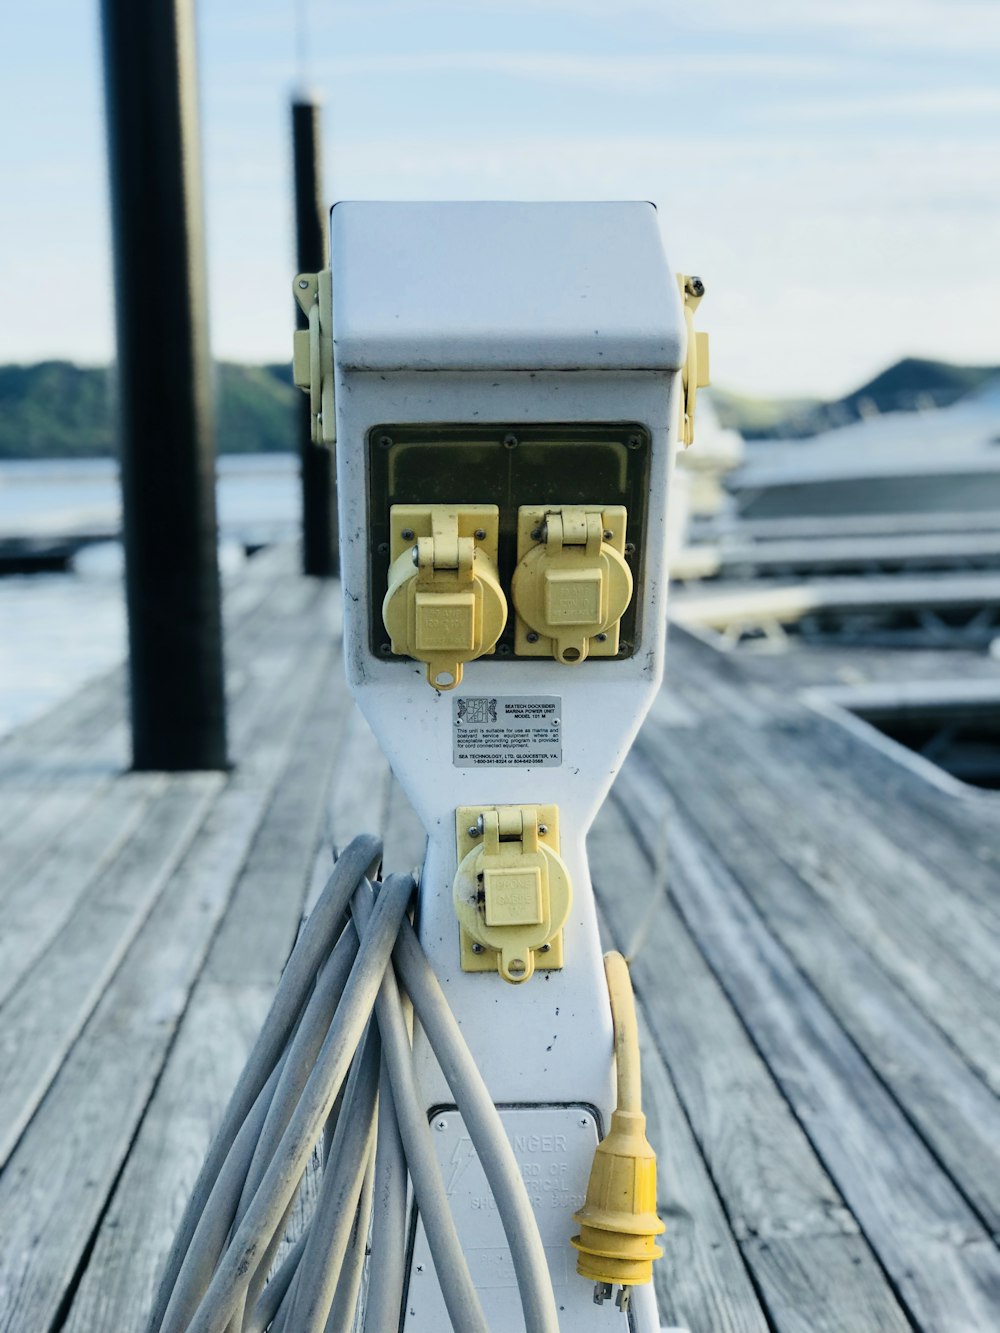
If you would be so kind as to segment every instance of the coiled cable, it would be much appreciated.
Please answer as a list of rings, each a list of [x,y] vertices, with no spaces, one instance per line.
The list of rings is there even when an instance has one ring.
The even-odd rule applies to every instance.
[[[403,998],[408,998],[455,1099],[494,1196],[513,1259],[527,1333],[559,1333],[556,1305],[537,1223],[503,1124],[406,914],[415,887],[411,876],[394,875],[373,885],[382,845],[365,834],[346,847],[302,931],[277,988],[276,996],[215,1136],[181,1221],[147,1325],[149,1333],[350,1333],[363,1310],[363,1333],[390,1333],[398,1328],[406,1271],[407,1180],[425,1230],[455,1333],[490,1333],[447,1202],[416,1075]],[[305,1171],[321,1140],[325,1148],[318,1196],[305,1230],[275,1266]],[[377,1281],[364,1281],[368,1238]]]

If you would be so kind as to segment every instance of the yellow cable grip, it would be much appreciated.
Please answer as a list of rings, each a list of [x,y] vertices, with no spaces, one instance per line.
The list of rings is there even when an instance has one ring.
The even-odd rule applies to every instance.
[[[645,1135],[645,1117],[641,1108],[640,1057],[636,1013],[628,965],[620,952],[608,952],[604,959],[614,1030],[614,1046],[617,1076],[617,1105],[612,1115],[610,1130],[596,1149],[584,1205],[573,1217],[582,1230],[571,1242],[578,1251],[577,1273],[599,1284],[621,1284],[623,1288],[651,1282],[652,1264],[663,1252],[654,1239],[666,1229],[657,1215],[656,1156]]]

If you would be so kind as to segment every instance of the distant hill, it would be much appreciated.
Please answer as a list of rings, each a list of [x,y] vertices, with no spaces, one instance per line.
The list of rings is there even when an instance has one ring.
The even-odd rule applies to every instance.
[[[917,358],[904,358],[854,391],[837,400],[827,401],[812,399],[758,399],[713,388],[712,397],[721,424],[739,430],[747,439],[770,438],[803,438],[844,425],[872,414],[947,406],[1000,374],[1000,366],[965,366]]]
[[[82,368],[67,362],[55,361],[25,366],[0,366],[0,459],[98,457],[116,454],[110,372],[103,368]],[[739,430],[747,439],[810,436],[870,414],[947,405],[1000,373],[1000,367],[972,367],[908,357],[846,396],[833,402],[802,398],[760,399],[713,389],[712,396],[721,423]],[[254,366],[223,363],[218,364],[217,441],[221,453],[285,452],[296,448],[295,406],[299,394],[292,384],[289,364]]]
[[[25,366],[14,365],[0,366],[0,458],[68,458],[113,456],[117,451],[110,372],[104,368],[82,368],[67,362],[55,361]],[[299,394],[292,384],[289,365],[257,367],[222,363],[217,366],[217,440],[220,453],[284,452],[296,448],[295,407]]]
[[[721,425],[738,431],[747,439],[767,438],[788,434],[790,424],[803,422],[822,405],[821,400],[813,398],[762,398],[730,392],[713,385],[708,392]]]

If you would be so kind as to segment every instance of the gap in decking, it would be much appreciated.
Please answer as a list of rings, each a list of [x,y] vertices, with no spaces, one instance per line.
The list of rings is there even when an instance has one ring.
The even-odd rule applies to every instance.
[[[1000,701],[940,701],[916,704],[908,702],[873,705],[844,703],[847,710],[893,741],[920,755],[924,759],[964,783],[992,790],[1000,790]]]

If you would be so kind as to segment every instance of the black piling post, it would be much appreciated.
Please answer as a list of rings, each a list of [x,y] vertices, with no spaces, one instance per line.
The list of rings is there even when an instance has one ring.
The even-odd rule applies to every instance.
[[[217,541],[212,373],[208,334],[192,0],[102,0],[102,13],[115,270],[123,516],[129,632],[133,766],[138,769],[177,770],[220,769],[227,765],[225,698]]]
[[[303,569],[306,575],[329,577],[338,573],[338,542],[335,455],[332,447],[314,444],[311,439],[308,399],[303,395],[299,407],[299,441],[302,499]],[[321,179],[321,109],[317,102],[302,97],[292,103],[292,131],[294,174],[297,271],[317,272],[327,266],[326,224]],[[296,305],[299,328],[307,327],[307,321]]]

